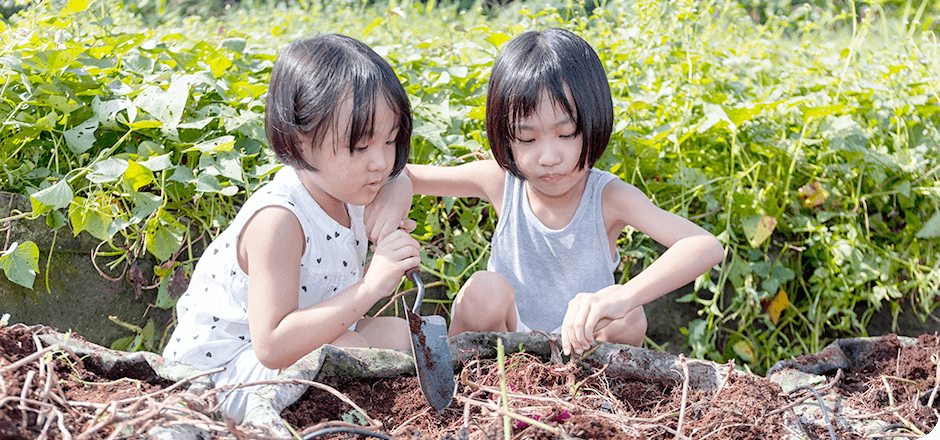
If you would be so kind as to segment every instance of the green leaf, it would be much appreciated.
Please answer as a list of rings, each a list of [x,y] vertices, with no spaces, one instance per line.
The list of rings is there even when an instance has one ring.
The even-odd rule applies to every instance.
[[[184,152],[199,151],[205,153],[209,152],[230,151],[234,145],[235,141],[235,136],[225,135],[198,143],[192,147],[185,150]]]
[[[232,37],[222,40],[221,45],[224,48],[233,52],[239,53],[243,53],[245,48],[247,44],[246,38]]]
[[[60,111],[64,114],[69,114],[83,106],[66,95],[55,94],[50,96],[46,96],[38,101],[43,105],[48,106]],[[60,91],[56,91],[52,93],[64,93]]]
[[[242,166],[240,161],[241,155],[233,151],[227,151],[214,156],[207,154],[203,154],[200,158],[199,164],[200,168],[204,168],[206,172],[212,175],[220,175],[229,179],[239,181],[243,181],[242,170]]]
[[[153,172],[165,170],[171,168],[173,165],[171,159],[171,153],[155,156],[150,158],[145,161],[138,163]]]
[[[188,99],[190,86],[188,81],[175,78],[171,83],[167,90],[164,91],[161,87],[154,85],[149,86],[142,91],[134,100],[134,104],[168,127],[175,128],[179,124]]]
[[[753,363],[755,360],[755,353],[753,348],[750,343],[745,340],[740,340],[732,344],[732,349],[741,359],[747,363]]]
[[[81,124],[65,131],[64,136],[68,147],[75,155],[79,155],[92,148],[96,140],[95,133],[99,125],[97,117],[91,117]]]
[[[699,133],[704,133],[713,127],[720,128],[726,125],[733,125],[725,111],[721,106],[704,102],[703,106],[704,118],[697,123],[696,131]]]
[[[54,111],[50,111],[32,125],[36,129],[42,131],[49,131],[53,130],[56,124],[58,117],[57,113]]]
[[[365,29],[362,34],[362,37],[366,37],[374,28],[382,24],[383,19],[381,18],[383,17],[378,17],[374,19],[373,19],[370,23]]]
[[[69,206],[73,197],[73,192],[71,188],[65,180],[61,180],[51,186],[32,194],[30,198],[34,215],[39,215],[51,210],[64,208]]]
[[[931,238],[935,238],[940,237],[940,209],[933,214],[933,215],[927,222],[915,235],[918,238],[926,239]]]
[[[697,357],[701,357],[709,350],[708,333],[708,323],[704,320],[700,319],[696,319],[689,323],[687,331],[689,344],[693,351],[692,356]]]
[[[116,340],[111,344],[109,348],[113,350],[122,351],[135,351],[130,349],[132,345],[139,347],[140,342],[139,340],[139,336],[130,336],[122,338]]]
[[[165,125],[161,121],[145,120],[140,121],[136,121],[130,124],[131,129],[136,130],[146,129],[151,128],[161,128]]]
[[[172,275],[165,275],[160,278],[156,300],[154,305],[162,309],[168,309],[174,306],[175,302],[169,293],[169,285]]]
[[[749,243],[752,247],[757,248],[768,238],[772,235],[777,223],[777,219],[773,217],[764,215],[755,215],[744,218],[742,222],[742,226]]]
[[[45,217],[46,223],[48,227],[52,230],[56,230],[62,227],[67,225],[67,221],[65,217],[60,210],[51,210]]]
[[[168,180],[183,183],[189,183],[196,179],[192,169],[186,166],[180,165],[173,168],[173,172]]]
[[[85,199],[77,196],[69,207],[69,218],[73,233],[77,236],[81,231],[86,231],[93,236],[101,240],[106,240],[110,238],[109,226],[113,220],[112,216],[101,209],[108,209],[107,205],[102,207],[95,205],[91,199]],[[102,198],[97,198],[94,200],[99,200]]]
[[[27,241],[21,244],[15,242],[11,244],[8,250],[0,254],[0,266],[4,271],[6,276],[10,281],[30,289],[32,288],[38,268],[39,250],[37,245],[31,241]]]
[[[195,183],[196,191],[199,192],[219,192],[223,189],[216,177],[207,173],[201,173],[196,179]]]
[[[70,15],[87,10],[88,8],[88,0],[69,0],[66,4],[63,10],[62,15]]]
[[[146,249],[150,252],[160,261],[166,261],[179,249],[186,229],[174,219],[170,214],[165,211],[160,211],[160,213],[149,221],[146,228]]]
[[[163,200],[157,195],[145,192],[141,193],[137,192],[131,192],[130,197],[135,206],[133,210],[131,222],[136,223],[141,221],[149,216],[160,208],[163,202]]]
[[[132,187],[135,192],[142,187],[151,184],[154,180],[153,173],[147,168],[134,161],[128,161],[128,166],[123,175],[124,181]]]
[[[835,105],[816,107],[802,107],[803,115],[803,120],[807,123],[815,119],[817,119],[832,115],[843,113],[847,110],[846,106],[839,104]]]
[[[511,38],[510,36],[504,33],[500,32],[492,32],[486,39],[486,41],[492,44],[497,48],[501,47],[500,46]]]
[[[878,153],[867,148],[868,137],[859,124],[853,120],[851,115],[845,115],[834,119],[830,122],[820,126],[823,136],[830,139],[829,143],[830,149],[838,151],[845,149],[851,151],[860,152],[869,156]]]
[[[148,319],[147,323],[143,329],[140,335],[145,349],[149,351],[153,351],[153,344],[155,337],[155,327],[154,323],[152,319]]]
[[[96,163],[92,171],[88,173],[87,177],[89,181],[97,184],[117,181],[123,176],[129,165],[127,160],[114,158],[112,158]]]
[[[110,129],[119,129],[120,125],[117,120],[117,116],[120,111],[126,109],[131,103],[124,98],[105,101],[101,101],[99,97],[95,96],[92,102],[92,109],[99,124],[104,127]]]
[[[736,126],[740,126],[745,122],[749,121],[761,113],[765,106],[763,105],[752,105],[749,107],[722,108],[731,122]]]
[[[75,56],[71,52],[63,50],[46,50],[36,54],[35,58],[45,65],[50,71],[58,71],[67,67],[75,60]]]

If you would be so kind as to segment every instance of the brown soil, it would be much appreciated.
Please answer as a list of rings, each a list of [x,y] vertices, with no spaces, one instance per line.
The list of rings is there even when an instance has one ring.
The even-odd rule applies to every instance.
[[[10,327],[0,327],[0,401],[2,405],[0,416],[0,440],[45,438],[54,439],[65,439],[58,425],[73,433],[87,432],[89,439],[106,439],[115,431],[116,423],[105,423],[109,417],[104,411],[114,402],[137,398],[159,392],[171,383],[158,380],[150,382],[123,377],[109,377],[95,372],[93,368],[86,368],[84,362],[72,353],[60,350],[46,350],[41,356],[31,356],[37,353],[38,334],[46,329],[31,329],[21,324]],[[23,363],[27,357],[36,359]]]
[[[792,407],[815,397],[810,391],[798,390],[785,394],[779,385],[766,378],[744,374],[734,375],[716,390],[691,392],[685,384],[648,383],[607,376],[603,366],[552,365],[527,354],[510,354],[504,366],[510,413],[546,422],[543,426],[535,426],[513,419],[511,426],[513,439],[546,439],[570,436],[588,439],[674,439],[680,429],[683,436],[721,440],[792,438],[793,433],[783,425],[800,425],[809,439],[831,439],[827,424],[796,423]],[[369,382],[335,380],[329,384],[360,406],[371,419],[358,422],[399,438],[418,439],[503,439],[498,363],[493,359],[467,364],[458,376],[458,390],[453,405],[438,414],[426,404],[414,377],[377,380]],[[927,434],[937,425],[940,396],[930,400],[940,386],[940,336],[920,335],[916,345],[903,346],[895,334],[883,337],[857,356],[858,363],[847,371],[832,371],[824,385],[816,387],[821,395],[840,395],[844,406],[873,419],[880,419],[908,433],[911,425]],[[313,388],[281,414],[285,420],[307,433],[336,424],[335,420],[356,420],[355,410],[328,392]],[[864,438],[857,431],[833,424],[833,432],[838,440]],[[330,434],[321,438],[355,438],[348,434]],[[815,361],[815,355],[807,355],[807,361]]]
[[[458,389],[453,404],[439,414],[427,406],[414,377],[352,381],[332,380],[326,383],[365,411],[366,417],[359,416],[350,405],[318,387],[311,387],[303,397],[282,412],[283,418],[305,436],[327,426],[342,426],[353,421],[396,439],[503,439],[503,414],[510,415],[512,439],[553,439],[573,436],[588,439],[663,439],[686,438],[724,440],[753,439],[771,440],[789,437],[795,414],[787,408],[815,397],[809,391],[783,392],[779,385],[765,378],[743,373],[733,375],[716,390],[692,391],[684,383],[649,383],[609,376],[603,365],[554,364],[524,353],[513,353],[504,362],[506,393],[501,391],[499,363],[492,359],[471,360],[457,373]],[[182,419],[200,421],[212,434],[211,438],[266,438],[263,432],[226,424],[210,411],[215,399],[210,395],[194,396],[168,382],[104,376],[66,351],[51,351],[36,357],[36,333],[44,330],[18,325],[0,328],[0,439],[102,439],[145,438],[148,428]],[[827,376],[829,381],[816,387],[823,396],[839,393],[845,408],[856,408],[869,419],[880,419],[903,428],[900,437],[914,437],[912,427],[927,433],[938,424],[940,336],[921,335],[916,345],[904,346],[892,334],[869,346],[852,369]],[[826,423],[801,424],[809,439],[830,439]],[[838,440],[863,438],[857,432],[835,426],[834,431]],[[356,438],[349,434],[328,434],[317,438]],[[508,395],[508,410],[503,409],[501,395]]]

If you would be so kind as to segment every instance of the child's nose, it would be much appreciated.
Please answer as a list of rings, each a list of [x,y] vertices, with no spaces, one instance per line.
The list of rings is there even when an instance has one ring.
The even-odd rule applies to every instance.
[[[539,155],[539,165],[547,167],[558,165],[562,161],[562,156],[558,146],[557,146],[549,142],[544,144]]]
[[[380,145],[379,147],[369,149],[372,153],[369,163],[371,170],[376,171],[380,171],[388,168],[394,159],[395,151],[393,148],[388,148],[384,145]]]

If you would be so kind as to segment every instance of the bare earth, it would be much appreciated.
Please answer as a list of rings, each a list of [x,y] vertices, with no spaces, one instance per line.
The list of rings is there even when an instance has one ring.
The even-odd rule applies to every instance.
[[[457,394],[452,405],[439,414],[427,405],[414,377],[324,383],[345,399],[318,387],[311,387],[303,397],[283,411],[282,416],[301,436],[332,426],[355,426],[399,439],[502,439],[506,419],[513,439],[549,439],[577,437],[587,439],[781,439],[785,438],[842,439],[874,438],[834,422],[799,422],[794,407],[815,401],[815,394],[806,389],[784,392],[780,385],[764,377],[736,373],[714,391],[691,391],[686,383],[648,383],[608,376],[604,365],[554,364],[525,353],[512,353],[504,361],[504,383],[496,359],[469,360],[456,374]],[[264,429],[235,426],[213,415],[214,392],[196,395],[166,380],[104,377],[65,351],[48,351],[36,357],[38,334],[49,329],[16,325],[0,329],[0,439],[105,439],[146,438],[150,427],[183,423],[198,424],[214,438],[266,438]],[[920,438],[937,426],[940,409],[940,336],[926,333],[913,345],[904,345],[892,334],[870,344],[851,369],[828,374],[814,387],[830,408],[848,418],[879,421],[889,432],[874,435],[898,438]],[[337,432],[316,438],[366,438]],[[816,363],[811,354],[799,360]],[[350,402],[364,410],[364,417]]]

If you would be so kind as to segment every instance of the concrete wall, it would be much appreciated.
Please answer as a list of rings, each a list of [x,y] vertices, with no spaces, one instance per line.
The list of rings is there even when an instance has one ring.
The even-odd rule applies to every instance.
[[[143,290],[140,298],[136,298],[135,289],[125,276],[118,281],[111,281],[101,276],[92,264],[91,253],[101,242],[84,231],[75,237],[69,227],[64,227],[55,232],[46,226],[44,218],[29,220],[24,218],[8,222],[0,222],[0,246],[5,250],[13,242],[34,241],[40,250],[39,270],[32,289],[27,289],[8,280],[5,275],[0,274],[0,314],[10,313],[10,323],[41,324],[50,326],[61,332],[74,332],[99,345],[109,346],[117,338],[134,335],[131,331],[110,321],[108,317],[113,315],[125,322],[142,327],[152,318],[158,331],[164,327],[171,317],[171,311],[148,306],[155,302],[157,289]],[[28,197],[0,192],[0,219],[23,212],[31,212]],[[152,284],[154,259],[148,255],[144,255],[136,261],[147,281]],[[97,263],[99,268],[112,278],[120,277],[125,263],[120,264],[110,271],[106,265],[112,258],[98,258]],[[107,243],[101,249],[109,249]]]

